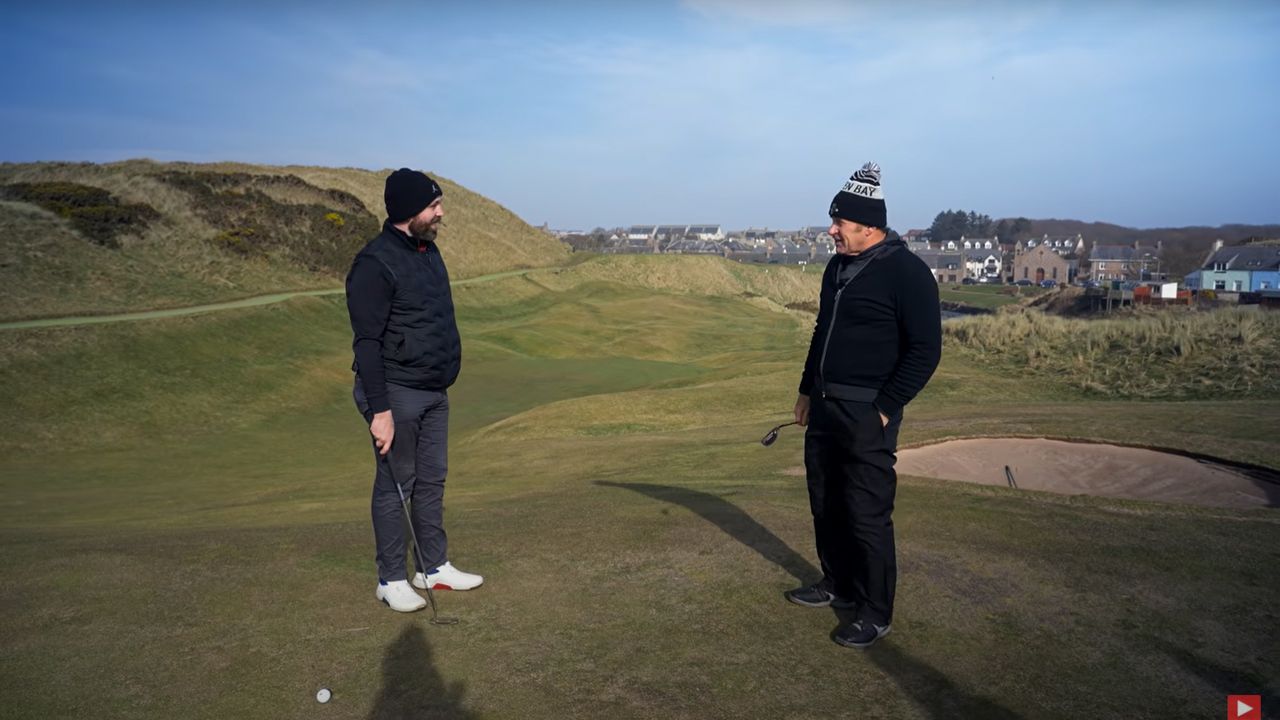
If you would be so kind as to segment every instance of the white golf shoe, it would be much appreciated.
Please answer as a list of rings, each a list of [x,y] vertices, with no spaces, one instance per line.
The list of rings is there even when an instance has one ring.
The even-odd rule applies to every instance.
[[[420,589],[427,589],[429,581],[431,590],[469,590],[480,586],[483,582],[482,576],[461,571],[456,568],[448,561],[432,572],[425,575],[420,572],[415,575],[412,582],[414,586]]]
[[[390,582],[380,581],[376,591],[376,598],[385,603],[393,610],[400,612],[413,612],[421,609],[427,605],[426,601],[413,590],[407,580],[399,580]]]

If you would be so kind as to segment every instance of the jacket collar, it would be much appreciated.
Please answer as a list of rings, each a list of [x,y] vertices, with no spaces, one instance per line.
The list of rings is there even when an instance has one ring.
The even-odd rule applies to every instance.
[[[423,252],[434,243],[430,241],[424,241],[409,235],[398,228],[388,219],[384,221],[383,232],[389,234],[399,240],[406,247],[417,252]]]
[[[846,262],[869,262],[875,259],[892,253],[906,246],[905,242],[895,230],[887,229],[885,239],[857,255],[841,257]]]
[[[891,252],[900,247],[905,247],[905,243],[897,232],[891,229],[887,229],[885,238],[863,254],[869,253],[874,256]]]

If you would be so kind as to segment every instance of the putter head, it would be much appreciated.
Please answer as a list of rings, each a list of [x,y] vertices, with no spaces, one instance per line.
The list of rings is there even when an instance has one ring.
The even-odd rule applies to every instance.
[[[435,617],[430,620],[430,623],[436,625],[455,625],[459,622],[458,618],[446,617]]]

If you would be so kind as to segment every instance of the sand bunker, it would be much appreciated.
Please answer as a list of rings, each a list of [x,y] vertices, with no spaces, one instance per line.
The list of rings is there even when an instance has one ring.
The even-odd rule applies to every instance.
[[[1069,494],[1080,494],[1236,508],[1280,507],[1280,473],[1236,467],[1162,452],[1109,445],[1040,439],[999,438],[950,441],[924,447],[902,450],[898,453],[897,471],[902,474],[1004,486],[1008,484],[1004,466],[1009,466],[1018,488]]]

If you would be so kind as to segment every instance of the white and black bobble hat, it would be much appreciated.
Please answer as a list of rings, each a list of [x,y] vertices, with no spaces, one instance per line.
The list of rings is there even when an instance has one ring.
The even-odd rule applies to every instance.
[[[875,162],[867,162],[850,177],[833,199],[829,211],[829,216],[833,218],[842,218],[866,226],[883,229],[887,227],[887,211],[880,182],[880,168]]]

